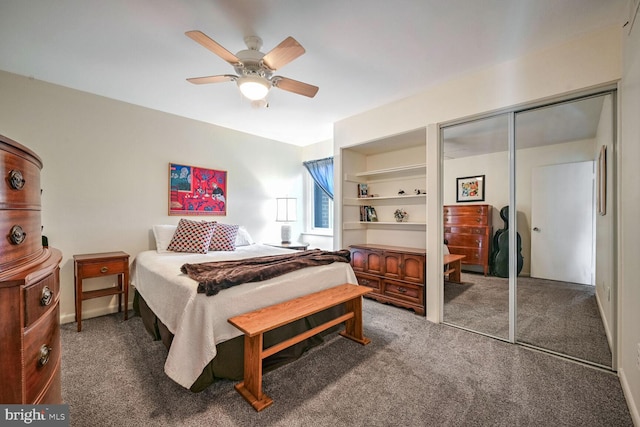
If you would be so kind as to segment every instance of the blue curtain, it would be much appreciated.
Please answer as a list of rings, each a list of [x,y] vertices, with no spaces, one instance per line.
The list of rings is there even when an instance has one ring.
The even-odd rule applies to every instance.
[[[302,163],[309,172],[317,185],[324,191],[331,200],[333,200],[334,185],[333,170],[333,157],[332,157],[304,162]]]

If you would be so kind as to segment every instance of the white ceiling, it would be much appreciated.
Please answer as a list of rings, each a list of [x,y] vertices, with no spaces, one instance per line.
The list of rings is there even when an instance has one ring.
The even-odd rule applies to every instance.
[[[624,24],[627,0],[329,0],[316,1],[282,0],[0,0],[0,69],[68,87],[277,140],[302,146],[332,138],[332,123],[342,119],[410,95],[460,74],[519,56],[528,51],[542,49],[605,26]],[[267,52],[288,36],[292,36],[306,48],[305,54],[279,70],[277,74],[318,86],[321,90],[312,99],[273,88],[269,96],[269,108],[253,109],[232,82],[197,86],[186,82],[187,77],[234,73],[230,65],[186,36],[183,32],[194,29],[201,30],[233,53],[246,48],[242,38],[249,34],[263,38],[263,52]]]

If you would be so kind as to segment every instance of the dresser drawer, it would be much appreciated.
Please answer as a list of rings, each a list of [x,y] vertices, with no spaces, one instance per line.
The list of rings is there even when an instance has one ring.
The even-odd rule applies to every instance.
[[[423,297],[424,293],[424,287],[414,284],[413,284],[385,279],[383,284],[384,286],[383,294],[396,299],[406,301],[420,306],[424,305]]]
[[[0,210],[0,231],[1,235],[0,244],[0,252],[2,256],[0,263],[0,270],[4,269],[5,264],[19,264],[35,257],[42,252],[41,225],[41,211],[7,210]]]
[[[485,235],[489,233],[489,228],[484,226],[475,227],[469,226],[444,226],[444,233],[447,234],[453,233],[454,234],[476,234]]]
[[[40,186],[40,167],[32,162],[11,152],[4,151],[0,151],[0,172],[3,178],[0,184],[0,209],[34,209],[39,210],[41,205],[40,198],[41,187]]]
[[[42,315],[54,305],[59,298],[59,286],[58,273],[57,271],[34,284],[25,288],[25,326],[28,327],[32,324]]]
[[[489,209],[489,205],[448,205],[443,207],[443,212],[444,216],[453,215],[462,215],[467,216],[471,215],[482,216],[486,216],[490,213]]]
[[[381,287],[381,278],[376,276],[363,274],[359,273],[356,273],[356,277],[359,285],[368,287],[373,289],[376,291],[380,291]]]
[[[444,225],[464,225],[468,226],[470,225],[487,226],[489,220],[487,216],[473,215],[474,216],[452,215],[444,215]]]
[[[105,276],[121,273],[128,269],[129,266],[128,259],[120,258],[120,259],[97,261],[99,262],[91,262],[83,261],[82,263],[78,263],[78,271],[77,273],[78,277],[87,278]]]
[[[26,392],[26,402],[34,402],[42,392],[43,389],[56,373],[59,367],[61,355],[59,320],[59,308],[57,300],[54,309],[50,310],[46,315],[42,317],[29,328],[25,331],[24,340],[24,369]]]
[[[445,234],[445,238],[448,242],[449,248],[454,247],[461,247],[480,248],[484,246],[489,237],[484,235],[468,234]]]

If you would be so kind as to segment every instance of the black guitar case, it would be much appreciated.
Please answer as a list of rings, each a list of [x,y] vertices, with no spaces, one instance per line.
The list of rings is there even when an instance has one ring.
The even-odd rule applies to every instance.
[[[509,277],[509,236],[508,229],[509,225],[508,221],[509,215],[509,207],[505,206],[500,211],[500,216],[504,222],[504,228],[497,230],[494,236],[490,261],[490,271],[492,275],[500,277]],[[517,233],[517,275],[519,275],[523,267],[523,257],[521,251],[521,238],[519,233]]]

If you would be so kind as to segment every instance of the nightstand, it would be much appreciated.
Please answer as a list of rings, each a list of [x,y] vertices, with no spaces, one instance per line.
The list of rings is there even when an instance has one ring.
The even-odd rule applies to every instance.
[[[129,254],[122,252],[110,252],[106,253],[99,253],[74,255],[75,298],[76,308],[75,317],[77,324],[77,331],[81,332],[82,310],[82,300],[114,295],[118,295],[118,312],[122,312],[123,298],[124,294],[124,319],[128,320],[128,299],[129,277]],[[118,275],[118,285],[102,289],[87,291],[83,291],[83,279],[102,277],[111,275]]]
[[[296,242],[291,242],[289,243],[267,243],[265,244],[271,246],[275,247],[299,250],[303,251],[307,249],[309,245],[308,243]]]

